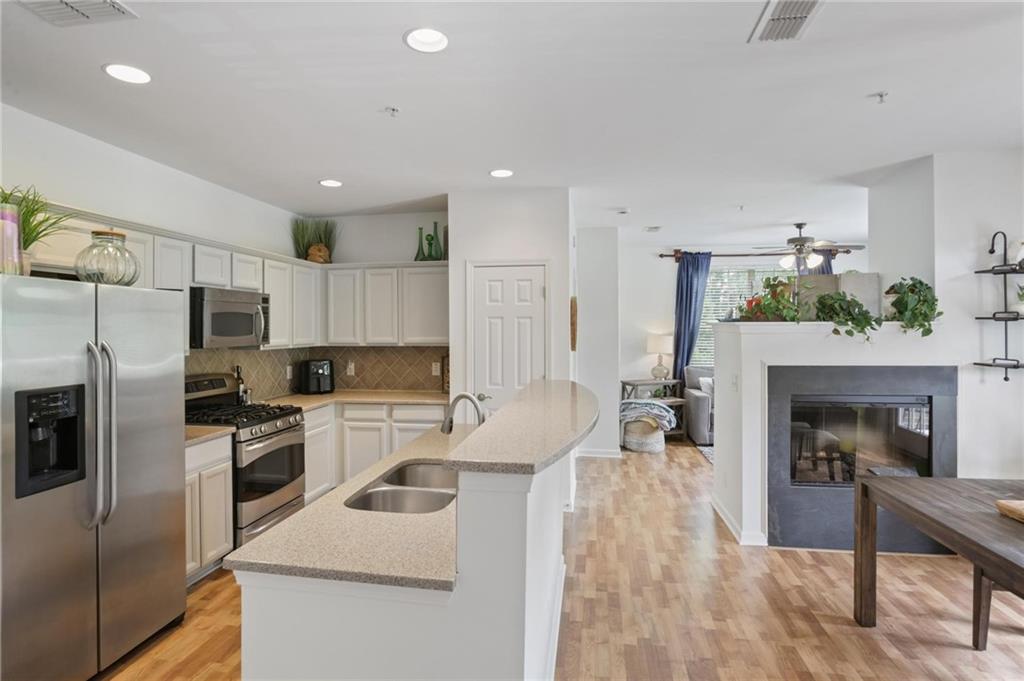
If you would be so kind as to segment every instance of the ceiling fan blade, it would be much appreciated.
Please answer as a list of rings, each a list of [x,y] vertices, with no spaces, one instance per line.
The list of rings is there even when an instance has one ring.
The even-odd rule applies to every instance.
[[[833,250],[846,251],[844,250],[857,251],[864,250],[867,246],[860,244],[832,244],[820,250]]]
[[[836,243],[829,240],[818,240],[812,243],[812,248],[818,249],[822,249],[835,248]]]
[[[785,247],[776,245],[777,246],[756,246],[750,247],[754,250],[776,250],[785,249]]]

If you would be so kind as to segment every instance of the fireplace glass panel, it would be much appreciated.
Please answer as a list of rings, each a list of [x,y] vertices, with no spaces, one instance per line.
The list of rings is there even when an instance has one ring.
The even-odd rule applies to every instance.
[[[794,396],[791,403],[790,460],[791,482],[795,485],[832,485],[851,486],[858,475],[931,476],[930,401],[926,396],[877,401],[863,398],[811,397]]]

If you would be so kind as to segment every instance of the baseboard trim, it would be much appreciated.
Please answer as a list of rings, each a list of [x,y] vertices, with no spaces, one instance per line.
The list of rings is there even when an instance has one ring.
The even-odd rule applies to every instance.
[[[581,449],[578,450],[578,456],[582,457],[603,458],[622,458],[622,454],[620,449]]]
[[[712,494],[711,502],[712,506],[716,513],[722,520],[737,541],[742,544],[740,539],[741,533],[738,525],[733,518],[725,509],[716,496]]]

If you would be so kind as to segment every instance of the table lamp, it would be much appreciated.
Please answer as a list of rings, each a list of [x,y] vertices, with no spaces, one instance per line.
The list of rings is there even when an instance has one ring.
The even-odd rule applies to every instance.
[[[649,334],[647,337],[647,354],[658,354],[658,362],[651,370],[651,374],[653,378],[661,380],[667,379],[671,373],[669,368],[663,364],[663,356],[673,354],[673,335]]]

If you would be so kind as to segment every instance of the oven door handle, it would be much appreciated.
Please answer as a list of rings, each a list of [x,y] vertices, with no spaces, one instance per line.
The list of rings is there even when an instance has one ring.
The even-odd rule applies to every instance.
[[[305,440],[304,427],[300,425],[292,429],[275,434],[264,439],[239,444],[236,453],[236,468],[243,468],[262,457],[283,447],[295,445],[303,445]]]

